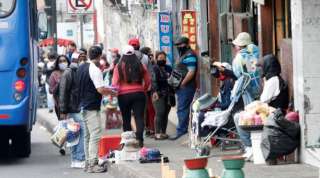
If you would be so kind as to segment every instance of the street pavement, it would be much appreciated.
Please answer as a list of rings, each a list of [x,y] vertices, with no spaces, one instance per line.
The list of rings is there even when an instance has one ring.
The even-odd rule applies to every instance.
[[[63,156],[60,155],[57,148],[50,141],[50,135],[45,128],[38,124],[37,123],[32,132],[32,152],[30,157],[25,159],[5,158],[0,158],[0,178],[88,178],[86,177],[95,178],[115,178],[108,173],[96,174],[92,174],[84,173],[83,170],[70,168],[70,155]]]
[[[255,165],[251,163],[246,163],[244,169],[243,169],[247,178],[293,178],[297,177],[304,178],[318,178],[319,174],[319,169],[305,164],[287,164],[274,166],[260,165]],[[183,160],[187,158],[191,158],[195,156],[195,151],[189,148],[186,143],[188,137],[186,137],[176,141],[156,141],[153,139],[146,138],[145,142],[145,146],[149,148],[159,148],[164,155],[169,157],[170,162],[169,164],[170,168],[177,171],[177,178],[182,177],[182,171]],[[145,164],[141,164],[137,162],[124,162],[118,165],[112,165],[110,169],[112,175],[116,175],[115,178],[161,178],[161,173],[160,164],[155,163]],[[57,150],[53,146],[47,153],[53,155],[49,163],[56,166],[53,170],[47,170],[50,171],[56,172],[56,169],[60,170],[60,175],[66,175],[70,178],[69,174],[73,176],[77,174],[77,177],[85,176],[87,174],[69,169],[69,161],[59,157]],[[213,149],[212,153],[214,157],[209,159],[208,167],[212,169],[213,175],[221,175],[223,168],[221,160],[220,162],[221,155],[227,154],[229,152],[222,152],[218,149]],[[54,114],[48,114],[48,110],[44,109],[40,109],[38,112],[38,122],[45,126],[49,130],[53,129],[49,127],[53,127],[57,124]],[[169,122],[169,134],[174,133],[174,125]],[[120,129],[115,131],[105,131],[104,134],[110,134],[119,133]],[[170,113],[171,117],[174,117],[174,113]],[[2,172],[0,166],[0,178]],[[44,159],[39,155],[39,159]],[[34,151],[37,151],[36,147]]]

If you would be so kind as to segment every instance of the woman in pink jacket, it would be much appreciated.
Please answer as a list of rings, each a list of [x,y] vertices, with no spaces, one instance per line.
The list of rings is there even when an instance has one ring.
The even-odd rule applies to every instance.
[[[136,132],[136,137],[139,143],[139,147],[143,147],[143,134],[145,125],[144,122],[144,114],[146,102],[146,91],[150,88],[151,80],[150,76],[146,68],[140,61],[134,53],[134,49],[130,46],[127,46],[124,51],[124,53],[119,63],[115,67],[112,81],[112,85],[118,88],[118,100],[120,109],[122,114],[123,122],[123,131],[132,131],[131,124],[131,112],[133,111],[137,129]]]
[[[49,92],[53,95],[55,107],[55,110],[58,120],[61,120],[60,116],[59,105],[59,85],[60,79],[65,69],[69,66],[70,62],[69,61],[65,55],[60,55],[55,62],[54,67],[54,69],[49,79]]]

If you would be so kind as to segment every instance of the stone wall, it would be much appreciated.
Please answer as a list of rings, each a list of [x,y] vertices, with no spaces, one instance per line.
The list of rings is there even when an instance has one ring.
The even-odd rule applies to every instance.
[[[127,44],[128,40],[133,37],[137,37],[140,39],[141,47],[146,46],[150,47],[153,49],[158,49],[158,42],[157,35],[158,31],[157,24],[157,13],[150,10],[144,10],[141,6],[137,5],[132,5],[130,14],[126,13],[122,13],[117,7],[110,7],[112,6],[105,7],[105,44],[107,48],[111,48],[115,47],[120,48]]]

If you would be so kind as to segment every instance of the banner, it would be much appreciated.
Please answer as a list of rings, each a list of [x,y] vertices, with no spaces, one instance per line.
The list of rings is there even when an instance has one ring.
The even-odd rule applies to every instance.
[[[196,16],[196,12],[191,10],[183,10],[182,12],[181,10],[182,18],[182,36],[185,36],[189,38],[190,42],[190,46],[193,50],[197,50],[197,25]]]
[[[172,24],[171,13],[169,12],[159,12],[158,16],[159,34],[159,46],[162,51],[166,52],[168,60],[171,66],[172,65],[174,64],[173,51],[173,33]]]

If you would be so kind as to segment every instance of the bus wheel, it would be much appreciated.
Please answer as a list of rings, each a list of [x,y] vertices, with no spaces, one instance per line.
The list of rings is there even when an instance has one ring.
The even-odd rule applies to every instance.
[[[9,139],[10,138],[1,136],[0,139],[0,146],[1,144],[0,149],[0,155],[1,159],[3,157],[7,157],[9,153],[9,145],[10,147],[9,143]]]
[[[31,139],[30,132],[24,131],[20,131],[13,137],[12,144],[12,149],[15,156],[24,158],[29,157],[29,156],[31,152]]]

